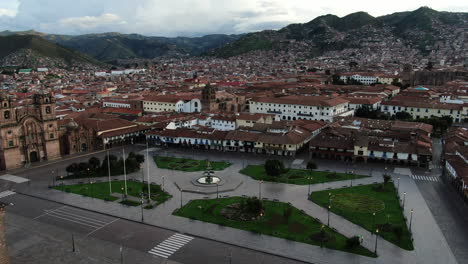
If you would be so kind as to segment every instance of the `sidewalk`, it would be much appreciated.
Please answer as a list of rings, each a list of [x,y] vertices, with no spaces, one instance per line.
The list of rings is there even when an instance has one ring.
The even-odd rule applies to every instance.
[[[268,236],[255,234],[245,231],[192,220],[171,215],[173,211],[181,206],[180,191],[173,183],[176,179],[187,179],[187,173],[156,168],[156,163],[150,161],[149,165],[151,173],[149,181],[162,184],[161,176],[165,176],[165,190],[174,196],[173,198],[154,209],[144,211],[146,222],[150,224],[197,236],[210,238],[219,241],[241,246],[247,245],[253,249],[289,257],[308,262],[319,263],[422,263],[426,264],[435,263],[453,264],[457,263],[446,241],[413,180],[404,176],[400,178],[400,193],[407,191],[405,214],[409,213],[409,208],[415,208],[413,227],[415,251],[406,251],[379,237],[378,242],[378,258],[370,258],[344,252],[325,249],[319,247]],[[33,183],[34,187],[22,187],[22,191],[38,196],[83,208],[137,221],[141,219],[140,208],[128,208],[115,203],[64,193],[46,188],[47,183]],[[264,182],[262,186],[262,197],[291,203],[296,207],[303,210],[308,214],[326,223],[327,219],[327,210],[307,200],[308,185],[303,186]],[[215,174],[225,178],[233,177],[242,179],[243,183],[237,190],[224,194],[231,196],[258,196],[259,188],[259,182],[237,172],[244,166],[248,164],[259,164],[262,160],[250,158],[247,163],[241,156],[231,160],[234,164],[225,170]],[[345,236],[364,235],[364,246],[373,252],[375,239],[368,231],[346,220],[340,216],[330,213],[330,225]],[[315,191],[338,188],[349,185],[351,181],[340,181],[311,185],[311,192]],[[384,170],[376,168],[372,173],[372,178],[353,179],[353,185],[366,184],[383,181],[382,176]],[[204,195],[183,192],[182,197],[182,203],[186,204],[189,200],[200,199],[204,197],[215,198],[217,194],[209,195]],[[333,171],[344,172],[347,166],[332,166],[319,164],[319,170],[329,169]],[[356,174],[369,174],[364,165],[354,169]],[[210,160],[225,160],[224,156],[219,156]],[[137,179],[141,179],[141,172],[137,173]],[[205,157],[198,154],[197,158],[201,159]]]

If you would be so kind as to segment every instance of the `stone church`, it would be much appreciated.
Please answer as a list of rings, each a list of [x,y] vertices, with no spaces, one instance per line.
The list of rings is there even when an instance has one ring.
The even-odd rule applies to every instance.
[[[57,124],[57,120],[55,112],[55,99],[49,94],[34,94],[32,105],[15,107],[11,99],[4,95],[0,95],[0,137],[1,141],[0,148],[0,170],[17,168],[36,161],[51,160],[60,158],[60,148]]]

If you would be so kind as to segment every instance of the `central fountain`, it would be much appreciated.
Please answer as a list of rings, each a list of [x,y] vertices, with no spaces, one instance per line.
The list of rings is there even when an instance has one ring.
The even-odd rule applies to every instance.
[[[219,184],[221,180],[219,177],[215,176],[213,176],[214,172],[211,165],[210,161],[207,161],[207,165],[202,177],[201,177],[196,180],[197,182],[197,183],[205,185],[215,185]]]

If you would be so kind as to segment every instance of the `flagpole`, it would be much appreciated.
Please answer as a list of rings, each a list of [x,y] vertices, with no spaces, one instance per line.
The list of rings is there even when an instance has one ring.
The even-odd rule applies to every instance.
[[[150,177],[149,173],[150,175],[149,168],[149,150],[148,143],[148,139],[146,136],[146,150],[147,158],[146,156],[147,170],[147,176],[148,192],[148,198],[149,202],[151,202],[150,193],[151,195],[150,186]]]
[[[111,177],[110,164],[110,157],[109,150],[107,150],[107,157],[108,173],[109,183],[109,187],[110,195],[112,195]]]
[[[124,181],[125,193],[126,198],[128,194],[127,189],[127,178],[126,171],[125,150],[123,146],[123,157],[124,173]]]

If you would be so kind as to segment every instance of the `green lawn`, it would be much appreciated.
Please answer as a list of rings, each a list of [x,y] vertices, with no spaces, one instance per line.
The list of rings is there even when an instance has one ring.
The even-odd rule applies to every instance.
[[[383,189],[376,188],[383,184],[375,184],[338,189],[315,192],[311,193],[311,200],[323,207],[327,208],[329,204],[329,197],[331,197],[331,211],[336,214],[340,215],[352,222],[365,228],[370,231],[375,231],[378,227],[380,236],[406,250],[413,250],[413,244],[411,240],[411,236],[404,219],[403,213],[398,199],[396,190],[393,183],[387,183]],[[375,211],[375,223],[373,215]],[[397,235],[398,231],[402,234]]]
[[[162,156],[158,156],[154,158],[156,163],[159,168],[177,170],[190,172],[199,171],[205,171],[207,164],[207,160],[197,160],[181,158],[167,157]],[[225,162],[220,162],[212,161],[211,164],[212,169],[220,171],[223,170],[231,165],[231,163]]]
[[[101,183],[85,184],[69,185],[57,186],[53,188],[61,191],[73,193],[95,198],[109,201],[113,201],[117,200],[122,197],[115,197],[110,195],[109,186],[109,182],[99,182]],[[161,187],[158,185],[150,185],[151,191],[151,199],[158,204],[160,204],[166,201],[173,196],[161,190]],[[140,197],[140,194],[142,191],[143,186],[148,186],[140,182],[127,181],[127,189],[128,195],[136,197]],[[124,190],[121,189],[124,188],[124,181],[111,181],[112,193],[118,193],[123,194]]]
[[[263,201],[265,209],[264,215],[255,220],[247,221],[229,219],[221,214],[222,209],[230,205],[242,202],[248,198],[235,197],[231,198],[227,198],[207,200],[195,200],[174,212],[175,215],[212,223],[218,224],[235,228],[268,235],[315,245],[320,245],[321,243],[317,236],[321,232],[322,224],[312,217],[285,203],[269,201]],[[366,256],[375,257],[374,253],[361,246],[354,248],[346,248],[346,237],[324,226],[324,230],[329,238],[323,245],[328,248],[345,251]],[[284,216],[284,212],[287,207],[291,208],[291,215],[288,221]]]
[[[268,176],[263,165],[249,165],[239,172],[258,180],[287,183],[301,185],[313,184],[336,181],[344,181],[346,180],[350,182],[351,179],[357,179],[371,176],[350,174],[330,172],[324,171],[315,171],[296,169],[290,169],[286,172],[277,177]],[[311,175],[311,181],[307,178]]]

